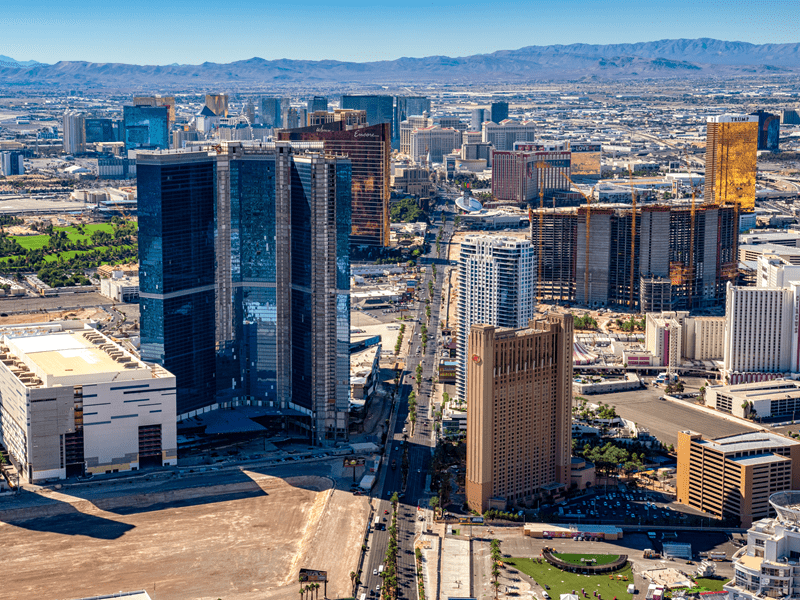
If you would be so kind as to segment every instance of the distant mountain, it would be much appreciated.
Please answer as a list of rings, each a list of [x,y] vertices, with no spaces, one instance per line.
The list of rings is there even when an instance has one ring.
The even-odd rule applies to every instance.
[[[33,60],[25,61],[19,61],[12,58],[4,55],[0,55],[0,65],[5,66],[16,67],[20,68],[42,64],[44,64]]]
[[[388,83],[536,81],[578,79],[588,77],[603,79],[622,79],[680,77],[709,77],[800,72],[800,44],[754,44],[703,38],[655,41],[631,44],[593,45],[585,44],[534,46],[463,57],[434,56],[362,63],[323,60],[319,61],[253,58],[226,64],[206,63],[195,65],[140,66],[117,63],[98,63],[62,61],[52,65],[35,64],[28,65],[0,56],[0,84],[97,87],[128,89],[154,86],[185,87],[234,85],[238,87],[287,83]]]

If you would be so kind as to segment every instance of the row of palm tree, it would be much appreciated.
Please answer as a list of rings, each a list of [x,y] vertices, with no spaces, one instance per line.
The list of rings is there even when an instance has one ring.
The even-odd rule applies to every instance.
[[[500,544],[498,539],[492,539],[490,543],[492,564],[492,574],[493,580],[492,584],[495,590],[495,599],[497,599],[500,585],[499,580],[500,566],[502,555],[500,551]]]
[[[318,591],[321,586],[317,583],[311,583],[300,587],[299,593],[301,597],[301,600],[311,600],[313,594],[314,600],[318,600]]]
[[[398,537],[397,512],[399,501],[398,493],[394,493],[391,498],[392,510],[392,517],[390,526],[388,529],[389,537],[384,570],[381,576],[384,582],[382,587],[381,594],[383,600],[396,600],[398,589],[397,556],[399,550]]]

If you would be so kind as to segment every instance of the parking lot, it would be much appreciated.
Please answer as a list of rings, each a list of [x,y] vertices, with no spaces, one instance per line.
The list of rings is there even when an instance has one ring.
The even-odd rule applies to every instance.
[[[614,406],[617,412],[622,418],[635,422],[638,426],[646,428],[665,445],[677,445],[677,432],[684,430],[692,430],[700,433],[709,438],[716,438],[754,430],[744,425],[705,413],[683,404],[658,399],[665,394],[663,388],[649,388],[623,392],[593,395],[588,397],[589,401],[595,403],[600,402]]]
[[[559,505],[557,509],[560,520],[578,523],[585,523],[677,525],[688,523],[690,517],[696,516],[703,517],[702,513],[684,505],[671,502],[669,497],[654,491],[626,490],[611,490],[607,493],[599,488],[594,492]]]

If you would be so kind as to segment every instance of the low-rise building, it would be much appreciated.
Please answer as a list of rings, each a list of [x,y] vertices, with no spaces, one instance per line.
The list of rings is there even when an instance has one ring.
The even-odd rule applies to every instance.
[[[682,431],[678,433],[677,490],[677,501],[721,518],[727,517],[738,520],[743,526],[748,527],[756,520],[770,516],[769,498],[772,493],[800,488],[800,443],[779,435],[764,431],[756,431],[710,440],[705,439],[698,433],[691,431]]]
[[[788,419],[794,419],[800,412],[800,382],[788,379],[781,378],[757,382],[727,385],[708,386],[705,391],[705,401],[706,405],[726,413],[742,418],[753,416],[761,418],[784,417]]]
[[[138,300],[139,296],[139,280],[138,276],[130,277],[123,275],[122,271],[114,271],[112,277],[101,279],[100,286],[100,293],[104,296],[118,302],[134,302]]]
[[[430,197],[435,185],[431,181],[429,169],[421,167],[407,167],[405,168],[396,168],[391,178],[391,184],[394,189],[398,191],[422,197]]]
[[[76,322],[53,322],[42,324],[10,326],[0,329],[0,436],[15,466],[25,481],[31,482],[64,478],[72,474],[117,472],[138,469],[144,466],[177,465],[176,412],[175,376],[159,366],[146,365],[102,333]]]
[[[734,578],[723,586],[728,595],[729,600],[759,600],[763,598],[800,598],[800,567],[798,561],[800,551],[800,491],[783,491],[770,496],[769,503],[776,516],[772,518],[766,518],[753,523],[747,533],[747,546],[733,559]]]

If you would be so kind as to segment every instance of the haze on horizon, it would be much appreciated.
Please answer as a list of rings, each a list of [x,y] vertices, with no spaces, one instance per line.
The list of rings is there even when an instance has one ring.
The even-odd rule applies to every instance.
[[[74,60],[160,65],[212,62],[225,63],[257,57],[266,59],[333,60],[362,62],[437,55],[459,57],[537,45],[585,43],[610,44],[703,37],[760,44],[794,43],[800,41],[800,3],[795,0],[652,0],[645,3],[628,0],[519,1],[477,2],[473,0],[425,2],[414,0],[379,7],[363,0],[328,1],[308,0],[297,4],[243,0],[233,5],[205,0],[139,1],[135,3],[109,3],[104,0],[40,0],[34,4],[13,3],[3,8],[0,54],[22,61],[35,60],[46,63]]]

